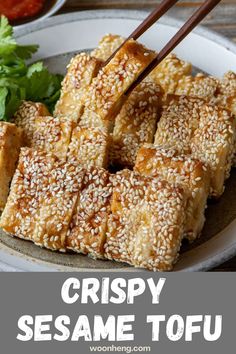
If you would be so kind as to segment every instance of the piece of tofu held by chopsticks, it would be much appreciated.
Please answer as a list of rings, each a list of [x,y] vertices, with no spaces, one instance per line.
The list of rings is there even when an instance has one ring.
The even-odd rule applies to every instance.
[[[152,81],[156,84],[161,86],[166,93],[174,93],[177,87],[179,81],[186,75],[191,74],[192,68],[191,64],[178,58],[175,53],[171,53],[148,75],[147,79]],[[108,34],[103,37],[100,41],[98,47],[92,53],[93,56],[104,61],[106,61],[112,54],[124,41],[123,37],[116,35]]]
[[[113,192],[111,206],[112,213],[108,219],[108,225],[107,240],[105,244],[105,256],[109,259],[128,263],[134,266],[156,271],[162,271],[171,270],[174,264],[177,259],[183,235],[183,230],[185,218],[185,212],[186,198],[185,193],[181,188],[175,187],[167,182],[159,180],[156,178],[144,177],[139,174],[129,170],[123,170],[115,175],[113,181]]]
[[[182,154],[192,154],[193,157],[205,163],[210,169],[211,176],[210,185],[210,196],[218,197],[224,192],[224,182],[229,176],[234,152],[235,136],[235,120],[232,114],[227,110],[218,106],[208,104],[202,99],[185,96],[169,95],[167,98],[167,105],[165,106],[157,128],[154,144],[169,147],[174,147]]]
[[[0,122],[0,210],[4,210],[3,209],[6,203],[10,187],[10,183],[13,176],[16,168],[21,146],[22,146],[23,142],[23,137],[22,130],[15,125],[7,122]]]
[[[101,66],[101,61],[93,57],[86,53],[81,53],[72,58],[68,66],[68,70],[66,75],[62,83],[61,95],[55,107],[54,116],[60,117],[61,116],[71,118],[74,122],[78,123],[81,117],[83,110],[84,104],[83,100],[84,94],[88,88],[92,81],[92,80],[97,74]]]
[[[180,154],[175,148],[166,148],[149,144],[145,144],[139,151],[138,153],[134,170],[142,175],[156,177],[166,180],[171,183],[177,184],[186,190],[188,197],[186,209],[186,219],[184,229],[184,236],[192,241],[198,236],[199,236],[205,221],[204,213],[209,192],[210,178],[210,173],[208,167],[202,162],[188,155]]]
[[[44,104],[28,101],[23,101],[22,103],[15,114],[13,118],[13,122],[20,128],[22,129],[23,135],[23,145],[26,146],[31,147],[32,145],[33,134],[34,134],[36,127],[36,119],[39,117],[50,116],[50,114],[48,110]]]
[[[92,258],[104,258],[104,245],[106,238],[107,224],[108,216],[110,212],[110,200],[112,193],[112,185],[110,181],[110,173],[104,169],[92,167],[93,168],[86,169],[82,187],[70,225],[67,235],[66,244],[67,248],[79,253],[89,254]]]
[[[128,40],[111,60],[108,64],[101,69],[93,80],[87,91],[84,102],[84,112],[78,125],[72,133],[71,143],[69,147],[68,159],[77,159],[78,163],[86,164],[92,161],[91,165],[99,167],[107,167],[111,128],[114,123],[115,116],[119,111],[123,103],[126,99],[125,92],[138,77],[155,56],[155,52],[149,50],[142,45],[133,40]]]
[[[157,122],[159,118],[160,110],[162,103],[163,90],[160,86],[151,81],[144,81],[135,88],[127,100],[122,107],[120,112],[115,119],[115,124],[112,136],[112,140],[110,150],[110,164],[113,165],[123,167],[128,167],[133,168],[138,150],[144,143],[152,143],[154,138]]]
[[[17,169],[12,181],[10,193],[7,202],[6,206],[1,217],[0,225],[4,231],[12,235],[32,241],[39,246],[54,250],[65,251],[65,242],[66,236],[82,183],[84,175],[83,169],[79,166],[60,161],[56,156],[43,151],[26,148],[22,148]]]

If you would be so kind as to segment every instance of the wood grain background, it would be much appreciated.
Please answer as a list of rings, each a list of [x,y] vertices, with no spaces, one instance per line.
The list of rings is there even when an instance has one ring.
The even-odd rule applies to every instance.
[[[59,12],[62,13],[85,10],[117,8],[122,9],[135,9],[150,10],[158,4],[159,0],[82,0],[69,0]],[[202,23],[205,26],[227,37],[236,43],[236,0],[223,0]],[[169,15],[181,20],[186,20],[203,1],[199,0],[180,0],[176,6],[167,13]],[[213,270],[214,271],[236,271],[236,256],[234,258]]]

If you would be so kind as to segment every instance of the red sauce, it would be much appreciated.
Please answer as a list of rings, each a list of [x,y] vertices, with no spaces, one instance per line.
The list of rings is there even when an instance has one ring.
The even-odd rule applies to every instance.
[[[40,12],[41,12],[44,6],[45,2],[45,0],[6,0],[2,1],[0,0],[0,13],[1,15],[5,15],[9,20],[13,21],[26,18],[35,16]]]

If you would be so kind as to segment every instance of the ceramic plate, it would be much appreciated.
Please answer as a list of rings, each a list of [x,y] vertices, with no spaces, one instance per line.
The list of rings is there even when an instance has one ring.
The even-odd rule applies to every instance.
[[[148,13],[143,12],[125,11],[91,11],[57,16],[16,31],[17,39],[23,43],[40,43],[40,49],[34,60],[43,59],[54,72],[64,73],[66,64],[72,55],[82,50],[90,50],[95,47],[102,36],[107,33],[115,33],[125,36],[131,33]],[[218,202],[210,203],[206,212],[207,220],[201,238],[191,245],[183,244],[180,259],[173,270],[188,271],[199,271],[206,270],[223,262],[236,254],[236,170],[233,170],[231,176],[226,185],[226,190],[223,196]],[[5,270],[24,270],[28,271],[47,270],[114,270],[136,271],[134,269],[123,264],[106,261],[96,261],[82,255],[72,254],[59,254],[39,248],[29,242],[10,237],[2,233],[0,247],[0,269]],[[197,68],[215,76],[220,76],[228,70],[236,71],[236,46],[226,39],[203,28],[198,28],[195,32],[190,34],[186,40],[177,47],[175,51],[181,58],[191,62]],[[165,16],[161,21],[142,36],[141,41],[149,47],[158,50],[162,47],[181,25],[181,23]]]

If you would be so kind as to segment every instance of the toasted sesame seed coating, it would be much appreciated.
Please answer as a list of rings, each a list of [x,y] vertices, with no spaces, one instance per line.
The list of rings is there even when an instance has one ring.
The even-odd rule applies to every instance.
[[[164,107],[162,116],[159,122],[155,138],[155,145],[163,145],[167,147],[176,147],[181,154],[189,154],[203,162],[209,166],[211,172],[210,193],[211,196],[218,197],[223,193],[225,179],[228,178],[232,163],[235,140],[235,120],[230,112],[218,106],[207,104],[204,100],[187,96],[179,96],[171,95],[167,97],[168,106]]]
[[[63,160],[67,159],[67,154],[71,138],[72,132],[74,125],[73,121],[67,118],[63,117],[46,117],[37,117],[35,120],[35,129],[32,140],[32,146],[37,149],[41,149],[54,154],[59,158]]]
[[[67,238],[66,242],[67,248],[79,253],[88,254],[94,258],[104,258],[104,245],[106,237],[108,215],[110,212],[110,200],[112,193],[112,186],[109,177],[109,173],[105,170],[101,168],[95,168],[93,167],[86,170],[81,191],[75,209],[67,234]]]
[[[212,77],[200,73],[195,76],[196,77],[190,76],[183,76],[178,82],[177,87],[175,91],[175,94],[180,95],[184,95],[193,96],[206,99],[207,101],[214,100],[214,99],[218,84],[218,80]]]
[[[107,129],[93,128],[82,128],[78,125],[73,131],[68,153],[68,160],[74,160],[78,163],[88,168],[93,166],[106,168],[108,163],[108,152],[110,144],[110,136]]]
[[[235,135],[236,133],[235,128],[236,122],[234,116],[229,111],[217,106],[212,106],[205,104],[202,108],[200,112],[199,126],[195,131],[191,143],[191,147],[192,155],[208,165],[211,173],[210,194],[215,197],[219,197],[223,193],[225,180],[229,177],[233,159],[235,142]]]
[[[94,57],[103,61],[105,61],[114,53],[116,49],[120,47],[123,42],[126,39],[118,35],[106,34],[99,42],[99,43],[98,47],[91,52],[91,55]]]
[[[165,92],[170,94],[175,93],[178,83],[185,75],[190,75],[192,68],[191,64],[180,59],[173,53],[170,53],[152,72],[148,77],[158,84],[161,85]]]
[[[184,228],[184,236],[192,241],[199,235],[203,227],[205,220],[204,212],[206,207],[207,198],[209,193],[210,176],[210,172],[207,165],[189,155],[180,154],[175,148],[165,148],[161,146],[156,146],[149,144],[145,144],[139,151],[137,157],[135,167],[135,171],[143,175],[148,176],[158,177],[172,183],[177,184],[183,188],[188,196],[186,208],[186,220]]]
[[[149,143],[153,142],[154,135],[156,130],[156,126],[159,115],[163,93],[161,87],[150,81],[144,81],[132,92],[122,107],[120,112],[116,118],[112,138],[110,154],[110,164],[125,167],[133,167],[134,165],[138,149],[145,143]]]
[[[134,266],[156,271],[171,270],[175,261],[177,260],[183,233],[183,227],[185,216],[184,210],[186,201],[184,192],[181,188],[175,187],[167,182],[152,178],[142,176],[134,172],[127,170],[123,170],[115,175],[113,179],[113,192],[111,208],[112,212],[108,220],[108,227],[107,240],[105,246],[105,256],[109,259],[128,263]]]
[[[31,147],[32,140],[34,131],[35,131],[35,121],[36,117],[48,116],[50,115],[45,105],[41,103],[37,103],[28,101],[23,101],[21,105],[15,114],[13,118],[13,122],[20,128],[22,129],[23,133],[23,142],[24,146],[28,146]]]
[[[77,122],[79,121],[81,116],[83,112],[83,108],[84,104],[83,97],[92,81],[92,79],[96,76],[101,65],[101,61],[96,59],[92,57],[86,53],[81,53],[72,58],[69,64],[67,73],[62,83],[62,87],[61,94],[60,98],[56,105],[54,113],[55,116],[66,116]]]
[[[155,52],[149,50],[140,44],[131,39],[132,40],[127,41],[108,64],[99,71],[97,76],[93,80],[86,95],[85,104],[85,108],[97,114],[102,120],[113,120],[115,115],[117,114],[121,107],[124,98],[124,94],[130,86],[146,67],[155,57]]]
[[[38,150],[22,148],[17,169],[12,182],[11,189],[7,204],[2,215],[0,226],[7,232],[18,237],[31,240],[36,244],[40,246],[55,250],[65,251],[65,239],[75,206],[78,197],[78,193],[81,188],[84,172],[81,167],[71,163],[64,163],[57,159],[54,155]]]
[[[186,154],[190,154],[190,144],[192,136],[193,131],[198,127],[199,121],[199,112],[201,107],[206,101],[196,98],[189,97],[185,96],[169,95],[167,97],[166,104],[163,108],[162,115],[158,123],[155,138],[155,145],[160,145],[174,147],[172,146],[176,146],[181,153]]]
[[[20,151],[20,149],[23,144],[23,137],[22,130],[15,125],[7,122],[0,122],[0,210],[4,210],[3,209],[6,203],[10,187],[10,183],[15,171]]]

